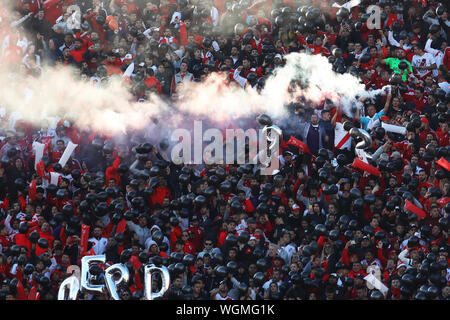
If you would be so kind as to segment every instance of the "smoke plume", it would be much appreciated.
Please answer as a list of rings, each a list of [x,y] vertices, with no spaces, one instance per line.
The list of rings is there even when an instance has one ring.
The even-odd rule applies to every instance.
[[[326,97],[333,99],[346,98],[347,105],[343,106],[349,108],[355,96],[364,94],[364,87],[358,79],[349,74],[340,75],[333,71],[326,58],[317,55],[312,56],[301,53],[292,53],[286,56],[286,65],[282,68],[277,68],[273,76],[267,79],[265,88],[259,93],[248,85],[245,89],[234,83],[228,86],[222,74],[213,74],[203,83],[193,82],[185,85],[178,94],[179,100],[170,102],[153,95],[148,101],[137,103],[120,78],[112,78],[105,87],[95,87],[89,82],[76,79],[74,70],[70,68],[44,69],[41,77],[32,77],[16,73],[12,74],[6,69],[0,70],[0,80],[3,84],[0,89],[0,105],[6,109],[7,113],[15,112],[20,114],[23,119],[36,124],[53,117],[69,119],[80,129],[90,129],[113,134],[125,132],[130,129],[143,129],[155,118],[164,119],[164,124],[176,127],[186,121],[202,119],[218,125],[226,125],[242,118],[253,118],[261,113],[266,113],[275,118],[287,117],[285,106],[303,97],[314,107]],[[292,83],[300,83],[292,90]]]

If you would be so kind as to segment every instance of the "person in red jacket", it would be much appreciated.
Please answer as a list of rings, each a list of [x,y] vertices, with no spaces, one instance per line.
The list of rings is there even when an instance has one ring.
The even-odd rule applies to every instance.
[[[194,245],[190,240],[189,238],[190,236],[187,230],[181,233],[181,241],[183,241],[183,252],[186,254],[195,254],[196,252],[194,246]]]
[[[438,138],[438,140],[439,146],[444,147],[450,145],[450,138],[449,129],[449,125],[447,121],[442,121],[440,122],[439,123],[439,127],[435,132]]]
[[[51,151],[51,163],[57,163],[60,159],[66,147],[65,144],[64,140],[60,139],[62,140],[57,140],[56,145],[56,147],[52,153]]]
[[[171,225],[171,231],[170,229],[169,239],[171,250],[175,250],[175,246],[177,241],[181,238],[183,232],[180,226],[178,225]]]
[[[224,229],[220,233],[218,237],[217,247],[219,247],[220,248],[225,242],[227,235],[231,233],[234,234],[236,233],[236,227],[237,225],[235,221],[233,220],[228,220],[228,221],[224,223]]]
[[[195,252],[199,252],[203,250],[204,240],[204,229],[199,225],[199,221],[197,216],[195,215],[190,219],[191,223],[191,226],[185,230],[187,231],[190,236],[192,243],[193,243]]]
[[[164,178],[160,177],[159,180],[159,185],[154,191],[150,198],[152,204],[154,204],[158,203],[162,206],[165,198],[170,198],[168,199],[172,200],[172,193],[169,188],[168,190],[167,184],[167,180]]]
[[[81,62],[85,61],[85,59],[83,55],[84,54],[86,50],[84,47],[84,43],[83,39],[79,38],[76,38],[74,41],[74,49],[69,52],[77,63],[81,63]]]
[[[356,261],[352,263],[350,273],[349,271],[348,276],[354,279],[359,275],[363,275],[365,277],[367,274],[362,267],[362,265],[360,261]]]
[[[52,249],[53,247],[53,243],[55,239],[53,235],[52,236],[52,231],[48,222],[44,222],[41,227],[39,232],[40,238],[44,238],[48,240],[49,248]]]
[[[251,200],[246,198],[246,194],[244,190],[240,189],[239,191],[238,189],[238,196],[240,200],[242,207],[243,210],[249,214],[252,214],[255,210],[255,209],[251,201]]]

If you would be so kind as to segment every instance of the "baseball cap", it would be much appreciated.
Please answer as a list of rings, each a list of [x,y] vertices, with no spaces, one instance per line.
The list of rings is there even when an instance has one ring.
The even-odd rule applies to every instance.
[[[247,223],[249,224],[252,223],[256,223],[256,222],[255,218],[251,217],[247,219]]]
[[[274,58],[274,59],[277,58],[282,59],[281,53],[280,55],[279,53],[275,55]]]
[[[392,159],[394,157],[401,157],[401,156],[400,152],[396,151],[392,153],[391,155]]]

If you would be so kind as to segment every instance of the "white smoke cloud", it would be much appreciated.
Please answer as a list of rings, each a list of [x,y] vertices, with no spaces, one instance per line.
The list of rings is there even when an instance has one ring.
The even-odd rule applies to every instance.
[[[48,118],[63,118],[71,120],[80,129],[90,129],[110,134],[124,133],[131,129],[142,129],[149,126],[153,118],[159,119],[158,127],[175,128],[189,121],[202,119],[217,126],[227,127],[232,124],[236,125],[238,119],[254,119],[259,113],[265,113],[275,118],[287,117],[285,105],[302,97],[314,105],[322,101],[326,97],[337,99],[344,96],[348,113],[356,95],[364,94],[364,87],[358,79],[349,74],[340,75],[333,71],[326,58],[318,55],[312,56],[301,53],[292,53],[286,56],[286,65],[278,70],[267,80],[264,90],[260,93],[249,86],[244,89],[233,83],[228,85],[223,75],[213,74],[203,83],[193,82],[185,85],[179,94],[183,99],[170,103],[154,95],[148,101],[137,103],[119,77],[112,79],[107,86],[98,88],[87,82],[75,79],[74,70],[70,68],[60,68],[56,69],[44,68],[42,76],[36,78],[17,74],[13,78],[7,69],[0,70],[0,106],[6,108],[7,113],[19,113],[23,119],[38,124]],[[303,88],[297,87],[292,90],[290,84],[299,79]]]

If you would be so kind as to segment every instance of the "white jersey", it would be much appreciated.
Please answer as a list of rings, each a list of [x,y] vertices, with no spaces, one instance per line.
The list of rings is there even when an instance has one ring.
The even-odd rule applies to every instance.
[[[444,54],[442,51],[431,48],[431,46],[432,40],[430,39],[429,38],[425,46],[425,51],[433,56],[434,60],[434,61],[436,64],[436,69],[433,70],[433,76],[438,76],[438,70],[439,66],[443,63]]]
[[[96,255],[104,254],[104,253],[106,250],[106,246],[108,242],[108,239],[103,237],[98,240],[95,238],[91,238],[87,241],[89,241],[93,243],[93,247],[92,247]]]
[[[336,122],[335,129],[335,137],[334,146],[339,149],[346,149],[350,150],[351,146],[351,141],[352,139],[348,132],[343,128],[343,124],[339,122]]]
[[[233,300],[228,294],[226,297],[222,297],[218,292],[215,297],[215,300]]]
[[[417,69],[417,73],[419,77],[422,77],[426,75],[426,74],[430,72],[430,70],[423,69],[425,68],[423,67],[428,67],[435,63],[435,59],[433,55],[429,53],[426,53],[422,56],[418,55],[414,55],[411,63],[414,68]]]

